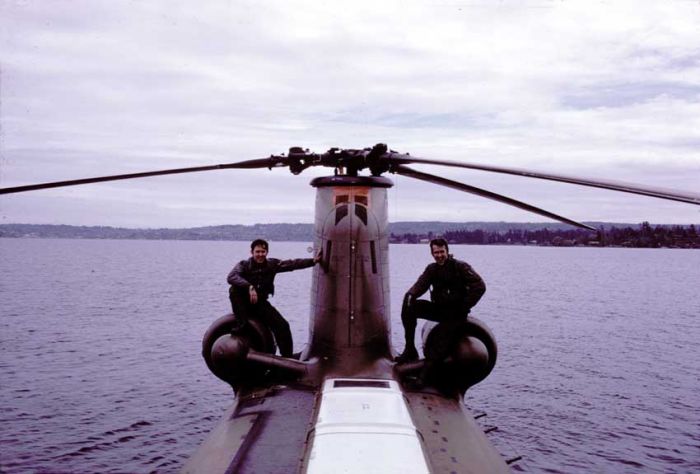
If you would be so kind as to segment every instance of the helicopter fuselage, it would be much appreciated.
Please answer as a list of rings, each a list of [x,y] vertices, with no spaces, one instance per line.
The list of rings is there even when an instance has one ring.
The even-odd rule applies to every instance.
[[[421,362],[396,367],[391,346],[387,193],[392,181],[382,177],[334,176],[314,179],[311,184],[317,188],[314,247],[322,252],[322,262],[314,268],[309,317],[309,342],[295,360],[274,356],[274,343],[265,328],[255,322],[242,333],[229,329],[230,314],[216,321],[204,337],[203,354],[214,374],[231,384],[236,393],[235,403],[181,472],[382,472],[420,473],[431,472],[508,472],[508,467],[463,404],[462,394],[468,385],[480,381],[495,365],[496,349],[491,333],[480,322],[475,322],[440,374],[444,383],[417,389],[406,389],[404,378],[421,368]],[[486,343],[469,343],[482,338]]]

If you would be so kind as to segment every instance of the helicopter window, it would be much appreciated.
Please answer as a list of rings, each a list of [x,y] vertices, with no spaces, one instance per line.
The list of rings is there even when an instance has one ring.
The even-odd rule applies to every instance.
[[[344,217],[348,215],[348,206],[346,205],[342,205],[336,209],[335,216],[335,225],[337,225],[343,218]]]
[[[375,252],[375,241],[371,240],[373,241],[368,242],[370,243],[370,252],[372,269],[372,273],[375,274],[377,273],[376,250]]]
[[[366,227],[367,223],[367,208],[361,205],[356,205],[354,206],[355,210],[355,214],[365,225]]]
[[[356,195],[355,198],[355,202],[361,203],[362,204],[366,206],[368,205],[368,201],[367,196],[360,195]]]
[[[389,382],[384,381],[362,380],[335,380],[333,386],[335,388],[347,388],[360,387],[383,388],[390,388]]]
[[[326,251],[325,251],[323,256],[322,256],[324,263],[322,266],[324,273],[328,273],[328,267],[330,262],[332,251],[332,241],[328,239],[326,246]]]
[[[338,195],[337,197],[336,195],[335,204],[337,205],[341,203],[344,203],[349,202],[349,195]]]

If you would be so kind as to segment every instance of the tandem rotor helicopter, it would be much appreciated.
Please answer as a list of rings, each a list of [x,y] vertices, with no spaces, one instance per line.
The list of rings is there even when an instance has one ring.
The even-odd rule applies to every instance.
[[[254,319],[241,330],[235,326],[233,313],[216,319],[204,335],[202,353],[209,370],[235,390],[235,401],[205,441],[183,467],[182,473],[290,473],[366,472],[385,473],[509,473],[509,463],[490,442],[462,401],[466,390],[486,378],[497,363],[497,344],[486,324],[470,317],[460,330],[458,341],[425,386],[417,387],[406,382],[423,368],[424,360],[396,364],[390,334],[388,190],[394,184],[382,174],[393,173],[484,197],[571,225],[595,231],[592,227],[517,200],[443,177],[414,170],[406,165],[419,164],[466,168],[606,189],[700,205],[700,194],[486,165],[426,159],[392,151],[382,143],[366,149],[332,149],[320,155],[295,146],[286,154],[225,164],[162,170],[2,188],[0,195],[115,180],[224,169],[257,169],[287,167],[295,176],[311,166],[333,167],[334,175],[312,179],[311,185],[316,188],[314,248],[322,253],[321,265],[314,266],[310,303],[308,345],[291,359],[275,355],[276,345],[270,329]],[[431,337],[432,324],[425,324],[422,336],[425,350],[440,342]]]

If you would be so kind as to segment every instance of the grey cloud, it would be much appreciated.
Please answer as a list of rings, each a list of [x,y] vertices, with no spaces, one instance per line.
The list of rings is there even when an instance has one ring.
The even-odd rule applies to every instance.
[[[600,108],[600,107],[621,108],[637,104],[648,102],[660,97],[683,100],[691,102],[700,102],[700,85],[696,85],[668,82],[631,82],[627,83],[603,83],[588,87],[577,88],[561,95],[561,103],[566,107],[577,109]]]
[[[413,2],[401,9],[372,1],[346,5],[342,11],[318,2],[305,3],[236,1],[232,2],[27,2],[2,3],[2,185],[215,163],[262,157],[298,145],[322,152],[333,146],[360,148],[384,141],[399,151],[440,159],[471,160],[558,172],[625,176],[615,163],[627,159],[627,169],[641,169],[636,178],[686,184],[696,169],[698,90],[688,73],[698,66],[685,40],[687,25],[673,15],[657,27],[657,8],[639,7],[630,12],[642,33],[652,26],[666,35],[640,47],[623,22],[610,18],[602,28],[591,20],[590,30],[579,28],[578,6],[563,5],[535,13],[514,8],[480,6],[460,12]],[[316,170],[297,177],[279,169],[272,172],[206,174],[90,186],[2,200],[4,219],[63,220],[68,223],[161,225],[296,220],[309,222],[313,192],[307,180],[331,170]],[[451,191],[441,192],[416,182],[396,178],[391,213],[411,219],[453,214],[455,218],[531,219],[528,215]],[[558,187],[447,170],[427,169],[458,179],[467,179],[578,218],[590,218],[585,204],[591,193],[575,194],[581,199],[563,199]],[[600,6],[589,6],[585,18],[606,17],[612,12]],[[643,203],[637,211],[652,220],[656,207]],[[655,172],[644,167],[660,157],[668,162]],[[697,214],[679,210],[678,219],[696,219]],[[604,206],[596,206],[594,218],[605,219]]]

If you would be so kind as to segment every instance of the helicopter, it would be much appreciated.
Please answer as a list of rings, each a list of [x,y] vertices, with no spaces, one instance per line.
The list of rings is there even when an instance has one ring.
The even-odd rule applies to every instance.
[[[424,159],[391,151],[384,143],[360,150],[333,149],[319,155],[295,146],[287,154],[221,165],[165,170],[56,182],[0,189],[3,194],[104,181],[222,169],[288,168],[296,176],[313,165],[334,168],[334,175],[312,179],[311,185],[317,189],[313,247],[322,253],[322,263],[313,270],[309,326],[309,344],[292,358],[276,356],[275,342],[268,328],[253,319],[244,331],[234,329],[234,314],[227,314],[214,321],[203,337],[202,356],[211,371],[234,389],[235,401],[204,443],[182,468],[182,472],[439,472],[507,472],[510,459],[506,459],[494,448],[462,401],[467,390],[487,377],[497,363],[496,339],[485,324],[471,316],[461,330],[459,341],[426,386],[417,388],[407,382],[424,366],[424,360],[402,364],[394,363],[390,336],[388,221],[388,191],[393,183],[382,174],[392,173],[475,194],[594,232],[593,227],[507,197],[406,166],[414,163],[469,168],[632,193],[700,205],[700,195],[608,181],[593,180],[500,167]],[[424,352],[437,342],[431,336],[431,324],[423,327]]]

